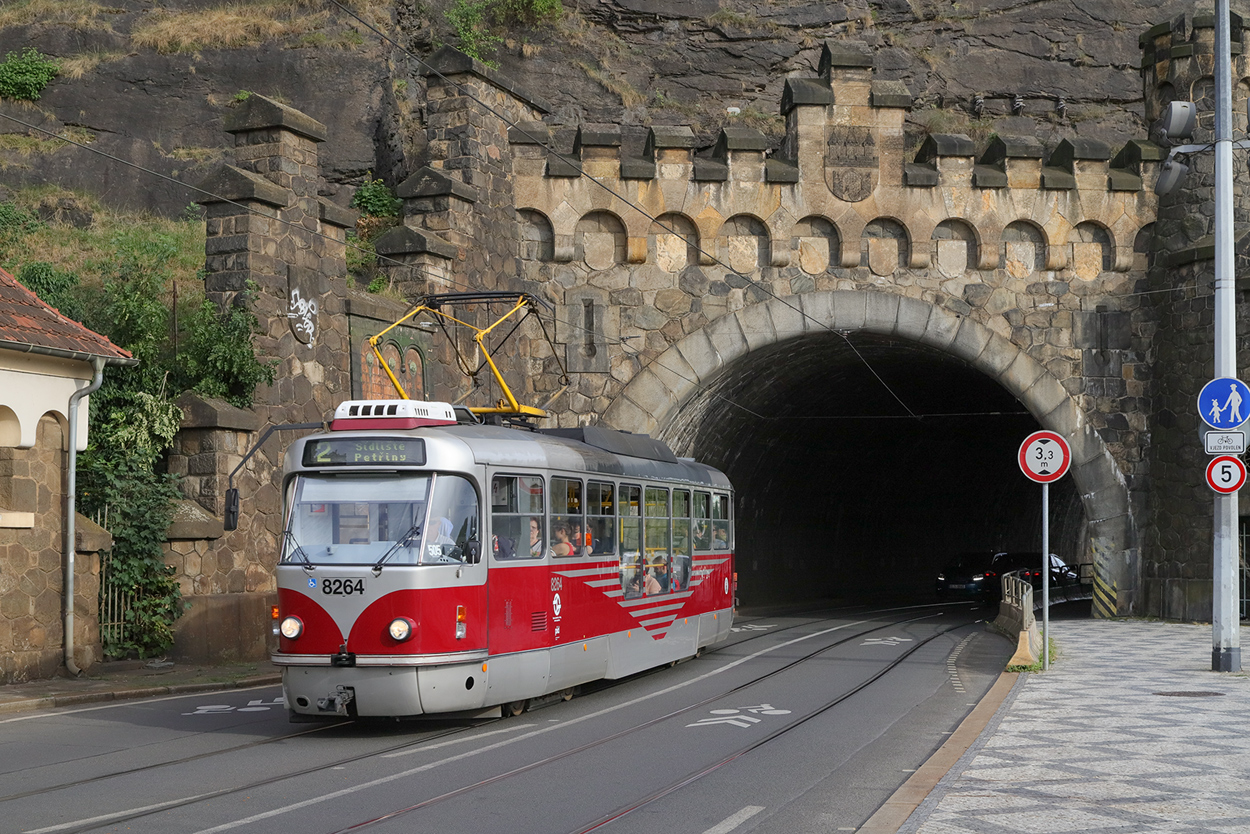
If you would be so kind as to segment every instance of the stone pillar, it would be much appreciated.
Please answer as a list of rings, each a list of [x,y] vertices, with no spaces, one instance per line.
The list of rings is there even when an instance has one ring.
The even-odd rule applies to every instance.
[[[226,130],[235,136],[235,165],[222,165],[201,187],[214,195],[200,200],[207,207],[206,293],[221,306],[244,305],[258,317],[259,331],[254,341],[259,360],[275,363],[275,382],[257,387],[252,411],[245,412],[226,403],[192,398],[182,403],[187,418],[170,460],[170,470],[184,474],[187,496],[215,518],[222,513],[226,480],[253,440],[252,432],[270,425],[323,422],[341,400],[350,398],[351,349],[344,300],[346,293],[345,233],[354,223],[354,214],[318,198],[318,145],[326,139],[326,127],[301,112],[256,94],[226,114]],[[177,625],[175,654],[191,660],[262,659],[265,643],[252,628],[271,595],[282,522],[280,484],[282,454],[293,435],[282,432],[257,453],[235,479],[242,497],[239,529],[220,537],[176,538],[169,551],[184,591],[196,597],[193,613]]]
[[[451,268],[460,288],[503,289],[516,287],[516,259],[519,249],[508,126],[523,121],[538,121],[550,110],[542,103],[515,87],[510,80],[448,46],[429,59],[427,105],[427,133],[431,163],[401,186],[400,193],[406,200],[405,225],[434,232],[459,249]]]

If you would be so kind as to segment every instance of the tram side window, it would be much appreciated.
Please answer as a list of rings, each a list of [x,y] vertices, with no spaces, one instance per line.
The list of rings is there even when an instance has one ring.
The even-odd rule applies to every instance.
[[[670,568],[670,590],[680,591],[688,589],[691,570],[691,494],[689,490],[672,490],[672,562]]]
[[[727,495],[717,494],[713,496],[712,509],[712,524],[713,550],[726,550],[730,547],[729,522],[729,499]]]
[[[585,555],[585,525],[583,515],[582,484],[580,480],[552,477],[551,484],[552,541],[551,546],[553,555],[557,557],[573,557]]]
[[[491,498],[492,510],[492,551],[496,559],[523,559],[543,557],[547,551],[542,477],[537,476],[495,476],[492,480]]]
[[[646,487],[645,492],[645,549],[647,560],[647,571],[655,581],[654,586],[651,582],[646,583],[648,595],[667,592],[670,586],[671,556],[671,546],[669,492],[667,488],[659,487]]]
[[[694,545],[695,550],[701,552],[710,551],[712,547],[711,506],[711,494],[706,492],[694,492],[694,511],[693,515]]]
[[[639,486],[621,484],[618,501],[620,536],[620,564],[622,587],[627,598],[643,595],[642,587],[645,583],[640,577],[645,573],[642,533],[642,492]]]
[[[615,489],[613,484],[590,481],[587,486],[587,540],[586,545],[592,555],[609,555],[615,553],[615,518],[616,514]]]

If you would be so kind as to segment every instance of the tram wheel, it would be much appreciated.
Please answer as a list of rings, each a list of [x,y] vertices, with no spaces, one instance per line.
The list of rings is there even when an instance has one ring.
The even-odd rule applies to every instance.
[[[518,700],[505,705],[504,710],[507,714],[513,717],[519,716],[525,712],[528,702],[525,700]]]
[[[561,693],[563,701],[567,702],[572,700],[575,694],[573,689],[570,688],[565,690]]]

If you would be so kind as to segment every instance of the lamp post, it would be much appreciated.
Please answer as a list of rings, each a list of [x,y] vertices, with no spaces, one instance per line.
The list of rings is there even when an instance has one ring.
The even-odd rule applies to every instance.
[[[1215,34],[1215,178],[1215,349],[1214,376],[1236,378],[1236,366],[1233,236],[1232,104],[1229,0],[1217,0]],[[1212,671],[1238,673],[1241,669],[1239,631],[1237,571],[1238,567],[1237,529],[1239,510],[1237,492],[1215,495],[1213,549],[1213,632]]]
[[[1232,150],[1248,146],[1246,141],[1234,143],[1232,139],[1232,86],[1229,0],[1216,0],[1215,27],[1215,135],[1213,144],[1184,145],[1172,148],[1160,173],[1155,192],[1165,194],[1177,186],[1188,169],[1174,159],[1176,155],[1215,149],[1214,304],[1214,377],[1236,379],[1235,307],[1234,294]],[[1212,671],[1237,672],[1241,670],[1238,605],[1238,498],[1236,491],[1225,494],[1217,493],[1214,499],[1213,528]],[[1164,116],[1163,131],[1170,138],[1188,137],[1193,131],[1196,109],[1192,102],[1172,102]]]

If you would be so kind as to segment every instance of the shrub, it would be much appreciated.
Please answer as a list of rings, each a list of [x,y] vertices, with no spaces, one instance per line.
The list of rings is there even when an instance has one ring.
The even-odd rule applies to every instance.
[[[44,56],[32,47],[26,47],[20,55],[8,53],[4,61],[0,63],[0,97],[15,100],[35,101],[39,99],[44,88],[59,73],[59,66],[57,62]]]
[[[492,67],[497,64],[487,58],[488,53],[493,53],[501,42],[502,38],[490,31],[487,21],[487,14],[493,5],[491,0],[455,0],[454,5],[444,13],[456,34],[458,48],[467,55]]]
[[[19,282],[33,292],[46,303],[55,308],[65,316],[79,322],[83,317],[83,310],[77,294],[79,283],[78,278],[74,274],[58,270],[47,262],[31,262],[22,266],[17,276]]]
[[[372,178],[371,172],[353,196],[350,206],[358,209],[365,215],[371,217],[398,217],[403,204],[388,186],[379,179]]]

